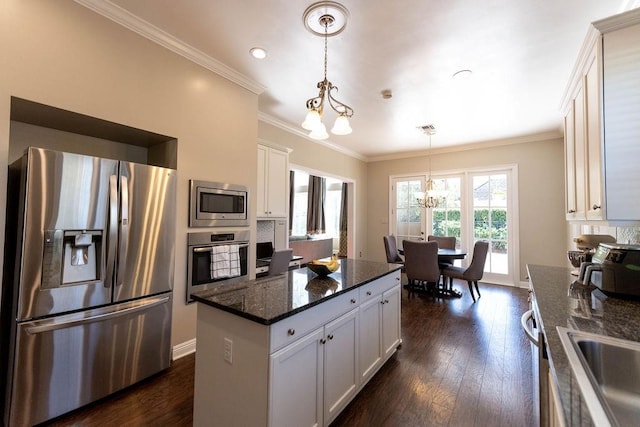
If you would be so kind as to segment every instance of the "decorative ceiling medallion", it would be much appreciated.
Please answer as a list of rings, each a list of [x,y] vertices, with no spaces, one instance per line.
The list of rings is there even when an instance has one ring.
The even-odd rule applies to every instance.
[[[344,6],[336,2],[330,1],[322,1],[313,4],[306,9],[303,15],[303,21],[306,29],[314,35],[324,37],[325,35],[325,26],[323,17],[327,16],[331,18],[326,29],[326,36],[330,37],[341,33],[345,28],[349,18],[349,12]]]

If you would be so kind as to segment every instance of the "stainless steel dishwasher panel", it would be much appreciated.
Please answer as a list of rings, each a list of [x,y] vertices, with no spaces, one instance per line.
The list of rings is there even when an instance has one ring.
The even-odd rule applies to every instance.
[[[16,357],[11,378],[13,390],[9,426],[33,425],[63,414],[128,386],[168,367],[171,359],[170,330],[171,323],[172,293],[161,295],[102,308],[17,324]]]

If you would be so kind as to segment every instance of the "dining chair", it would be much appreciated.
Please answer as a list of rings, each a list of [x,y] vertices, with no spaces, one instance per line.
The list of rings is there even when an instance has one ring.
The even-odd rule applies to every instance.
[[[472,284],[474,285],[479,298],[481,296],[478,287],[478,281],[482,279],[488,250],[488,242],[484,241],[477,241],[474,246],[471,264],[465,269],[464,267],[450,266],[443,269],[442,273],[444,277],[449,279],[449,286],[451,289],[453,282],[453,278],[467,281],[470,293],[474,302],[477,302],[473,292]]]
[[[429,290],[430,286],[437,286],[440,279],[440,270],[438,262],[438,242],[412,241],[404,240],[403,244],[405,259],[405,270],[409,282],[408,287],[410,294],[417,288],[421,287],[425,290]]]
[[[269,266],[268,276],[278,275],[288,271],[289,265],[292,258],[293,249],[286,249],[273,252]]]
[[[396,239],[394,235],[384,235],[383,238],[385,249],[387,261],[389,263],[404,264],[404,261],[398,252]]]

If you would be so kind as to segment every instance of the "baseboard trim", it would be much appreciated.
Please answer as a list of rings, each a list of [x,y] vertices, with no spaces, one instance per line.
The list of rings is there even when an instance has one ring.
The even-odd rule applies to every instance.
[[[195,353],[196,349],[196,340],[195,338],[179,344],[178,344],[173,347],[172,354],[172,360],[176,360],[193,353]]]

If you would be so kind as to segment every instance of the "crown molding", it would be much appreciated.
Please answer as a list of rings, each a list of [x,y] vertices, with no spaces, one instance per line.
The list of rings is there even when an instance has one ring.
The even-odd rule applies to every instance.
[[[266,87],[256,82],[208,55],[146,21],[107,0],[73,0],[77,3],[119,24],[189,60],[258,95],[265,91]]]
[[[564,140],[563,132],[559,130],[522,136],[518,137],[473,143],[450,146],[428,150],[409,151],[396,153],[385,155],[369,157],[368,162],[386,161],[393,160],[399,160],[421,156],[462,152],[481,149],[485,149],[536,142],[543,142],[556,139]]]
[[[281,129],[287,132],[303,138],[310,141],[359,160],[367,162],[368,158],[359,153],[336,144],[328,140],[316,140],[309,137],[307,133],[299,128],[272,116],[262,112],[258,112],[258,120]]]
[[[640,23],[640,8],[634,9],[603,19],[594,22],[591,24],[603,34],[630,26],[635,24]]]
[[[561,100],[559,108],[563,115],[564,116],[568,110],[570,102],[574,97],[577,87],[582,83],[583,73],[594,47],[601,39],[601,34],[599,30],[592,25],[590,25],[588,29],[577,58],[575,62],[566,87]]]

